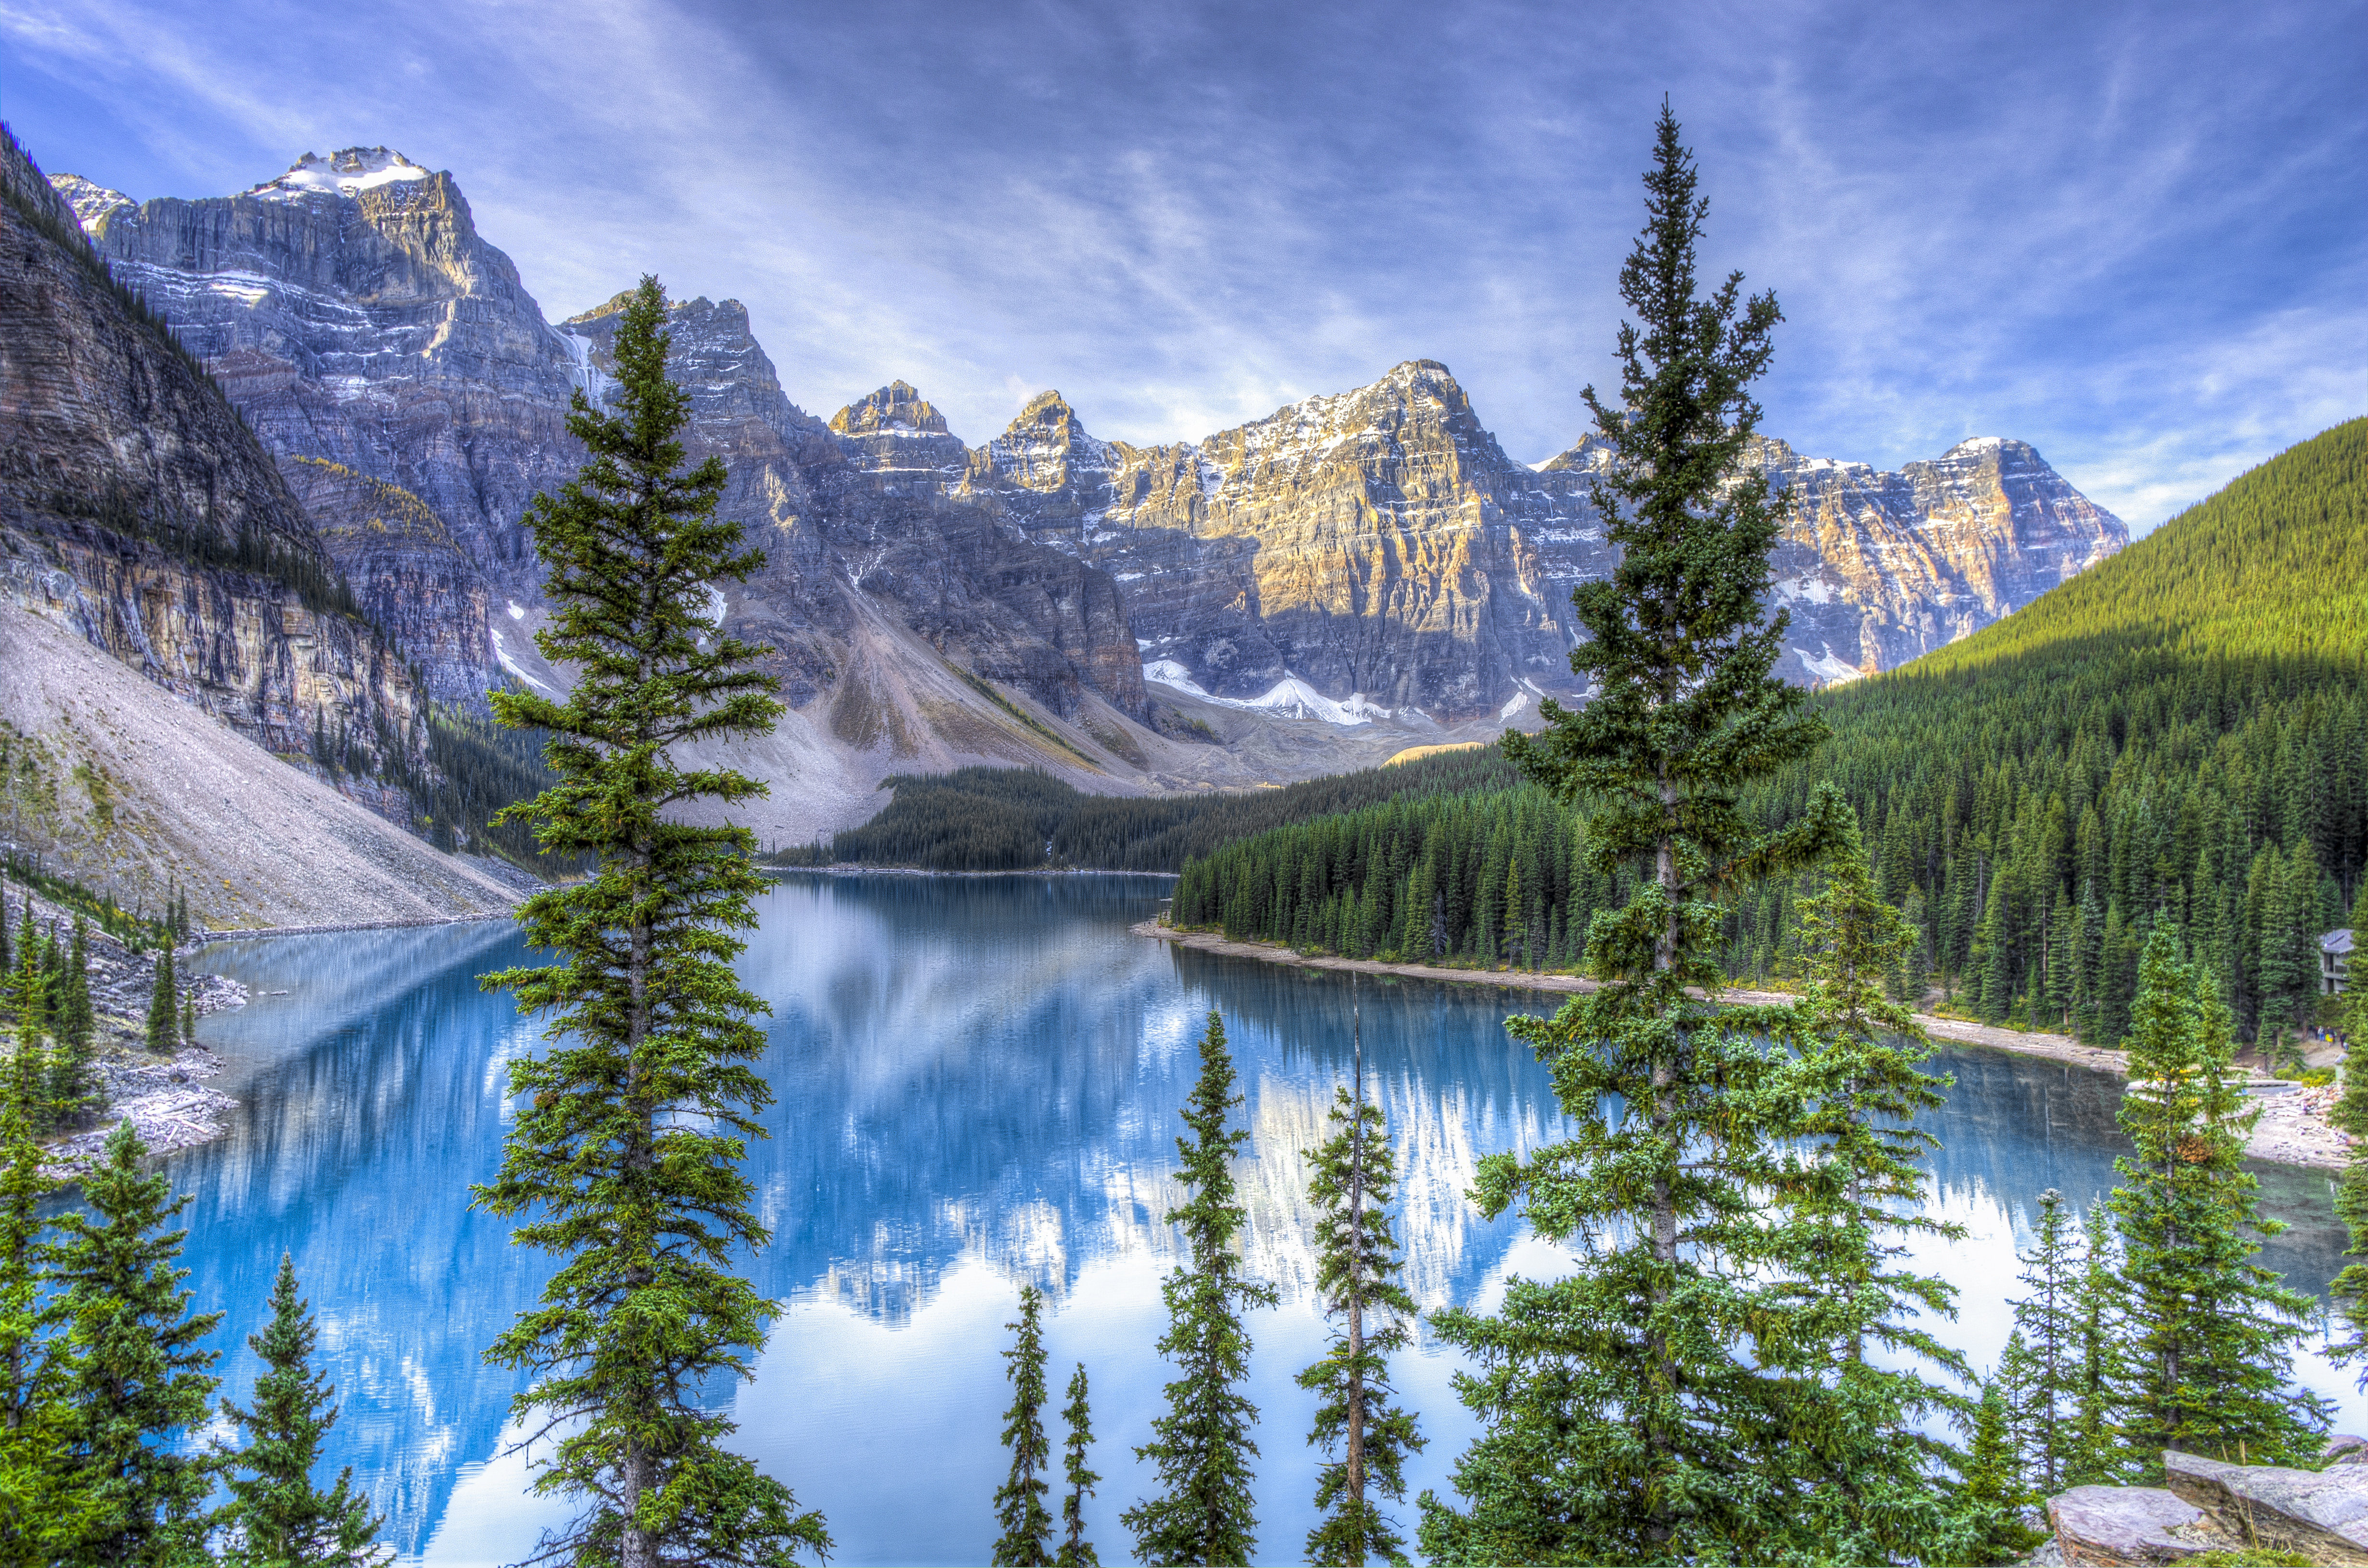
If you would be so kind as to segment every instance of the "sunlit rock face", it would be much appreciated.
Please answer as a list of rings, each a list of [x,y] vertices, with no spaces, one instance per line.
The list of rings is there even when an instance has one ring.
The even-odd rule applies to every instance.
[[[1792,499],[1784,538],[1770,560],[1778,600],[1792,612],[1784,675],[1823,684],[1894,667],[1991,623],[2127,545],[2123,522],[2078,494],[2027,442],[1984,437],[1958,443],[1937,460],[1911,462],[1894,472],[1861,464],[1801,457],[1780,439],[1755,442],[1753,459]]]
[[[1223,699],[1252,699],[1295,677],[1324,696],[1454,721],[1498,708],[1527,676],[1566,690],[1568,634],[1538,549],[1539,536],[1573,524],[1555,488],[1507,459],[1444,366],[1410,360],[1368,388],[1298,402],[1264,419],[1190,443],[1144,448],[1094,439],[1057,392],[1040,395],[1002,436],[976,451],[963,490],[998,507],[1032,535],[1107,567],[1125,590],[1135,633],[1156,673]]]
[[[956,493],[995,507],[1036,538],[1108,568],[1120,585],[1152,680],[1224,699],[1253,700],[1300,685],[1320,699],[1453,721],[1495,712],[1515,719],[1535,696],[1573,694],[1567,653],[1580,637],[1569,594],[1614,564],[1592,493],[1608,468],[1609,449],[1591,439],[1532,469],[1508,460],[1445,366],[1411,360],[1364,389],[1307,400],[1198,442],[1144,448],[1094,438],[1058,392],[1040,393],[1000,437],[973,450]],[[1749,453],[1793,505],[1771,563],[1772,604],[1792,612],[1780,676],[1816,686],[1892,667],[1998,619],[2127,543],[2124,526],[2078,493],[2025,443],[1983,437],[1897,472],[1799,456],[1782,441],[1760,438]],[[913,483],[952,472],[949,449],[906,464]],[[911,447],[945,438],[913,422]]]

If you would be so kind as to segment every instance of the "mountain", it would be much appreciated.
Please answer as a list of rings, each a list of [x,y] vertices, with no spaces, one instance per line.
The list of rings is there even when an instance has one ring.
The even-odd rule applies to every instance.
[[[302,501],[207,371],[88,247],[74,213],[10,137],[0,133],[0,637],[6,641],[0,743],[11,759],[0,794],[12,846],[121,903],[156,909],[177,881],[199,915],[226,919],[302,911],[440,913],[500,907],[509,896],[497,882],[412,840],[360,809],[409,826],[416,795],[442,779],[427,698],[411,665],[359,607]],[[301,866],[274,851],[310,846]]]
[[[1911,462],[1896,472],[1831,460],[1802,458],[1782,440],[1759,439],[1751,459],[1792,502],[1783,540],[1770,555],[1778,598],[1792,613],[1785,675],[1827,685],[1896,667],[2002,619],[2124,548],[2130,540],[2124,524],[2078,494],[2025,442],[1982,437],[1959,443],[1937,460]]]
[[[1590,440],[1532,470],[1509,460],[1444,365],[1417,359],[1352,392],[1308,399],[1196,443],[1144,449],[1092,438],[1059,393],[1040,394],[1002,436],[978,449],[958,486],[1043,539],[1107,567],[1124,584],[1152,681],[1234,701],[1324,699],[1457,721],[1493,711],[1514,720],[1534,694],[1572,694],[1566,654],[1577,636],[1569,592],[1612,564],[1588,491],[1607,454]],[[2126,528],[2066,483],[2027,443],[1985,437],[1896,472],[1799,456],[1780,440],[1757,440],[1750,456],[1793,500],[1793,515],[1771,564],[1793,625],[1781,675],[1814,686],[1892,667],[2000,618],[2127,543]],[[951,455],[933,465],[951,485]]]
[[[802,803],[768,822],[784,837],[860,820],[887,774],[975,762],[1044,765],[1083,789],[1125,792],[1276,781],[1374,763],[1406,746],[1485,738],[1573,687],[1571,588],[1611,565],[1588,492],[1603,455],[1588,442],[1533,468],[1508,458],[1444,365],[1413,359],[1354,392],[1310,398],[1205,438],[1144,447],[1096,438],[1058,392],[1039,394],[1002,434],[972,448],[915,387],[894,381],[822,420],[796,407],[735,301],[678,302],[672,365],[693,400],[693,450],[726,460],[726,508],[768,554],[763,573],[723,596],[725,623],[764,645],[795,716],[768,765]],[[571,478],[578,454],[564,426],[572,392],[601,397],[618,301],[549,324],[507,257],[480,236],[456,182],[383,147],[315,155],[239,196],[140,202],[72,176],[55,184],[117,273],[163,309],[323,517],[332,560],[444,704],[468,710],[499,678],[557,683],[530,643],[542,612],[522,510],[530,495]],[[1990,621],[2117,549],[2127,534],[2019,442],[1987,440],[1889,474],[1759,443],[1754,454],[1799,503],[1777,566],[1794,620],[1782,674],[1820,685],[1894,665]],[[401,503],[305,460],[408,494],[444,528],[390,524]]]

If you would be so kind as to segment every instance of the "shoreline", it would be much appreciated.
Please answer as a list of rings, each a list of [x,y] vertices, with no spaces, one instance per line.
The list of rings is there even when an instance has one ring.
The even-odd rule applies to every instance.
[[[828,866],[791,867],[759,864],[757,869],[769,875],[821,875],[839,877],[873,876],[965,879],[1033,877],[1152,877],[1176,881],[1179,873],[1048,866],[999,870],[960,871],[911,867],[896,867],[838,863]]]
[[[495,920],[516,920],[515,910],[451,916],[418,916],[370,921],[297,926],[278,926],[198,931],[176,949],[176,956],[183,951],[193,952],[212,942],[469,924]]]
[[[1394,976],[1565,994],[1585,994],[1599,988],[1599,982],[1565,973],[1459,969],[1303,953],[1281,944],[1234,940],[1213,932],[1180,930],[1153,919],[1130,926],[1133,935],[1221,956],[1344,972]],[[2322,1168],[2340,1167],[2351,1163],[2349,1138],[2323,1119],[2337,1093],[2333,1086],[2317,1090],[2282,1085],[2274,1089],[2254,1089],[2263,1112],[2248,1142],[2247,1157],[2280,1165]],[[1931,1039],[2009,1051],[2127,1078],[2126,1052],[2085,1045],[2071,1036],[2014,1029],[1919,1013],[1912,1015]],[[1734,987],[1722,992],[1721,1000],[1735,1004],[1781,1004],[1793,1000],[1789,993]]]

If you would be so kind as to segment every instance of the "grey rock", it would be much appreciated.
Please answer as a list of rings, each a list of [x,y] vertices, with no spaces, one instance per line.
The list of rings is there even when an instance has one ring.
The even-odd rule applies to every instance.
[[[2368,1471],[2351,1464],[2322,1471],[2232,1464],[2171,1450],[2164,1456],[2167,1486],[2179,1497],[2210,1512],[2223,1528],[2268,1546],[2305,1552],[2322,1563],[2368,1564]]]
[[[2047,1517],[2066,1563],[2117,1568],[2121,1565],[2172,1563],[2228,1544],[2219,1540],[2191,1539],[2190,1532],[2205,1519],[2204,1510],[2161,1489],[2093,1485],[2075,1488],[2048,1501]]]
[[[374,772],[429,774],[425,700],[396,650],[372,628],[298,585],[305,577],[324,587],[335,566],[309,517],[254,434],[169,334],[124,298],[73,227],[74,214],[14,141],[0,136],[0,178],[17,200],[0,205],[0,582],[40,591],[15,594],[27,608],[65,621],[94,646],[300,766],[317,725],[345,719],[359,733],[359,755]],[[368,806],[407,823],[403,797],[391,787],[348,778],[339,786]]]
[[[2338,1434],[2329,1437],[2323,1449],[2328,1464],[2339,1464],[2368,1462],[2368,1440],[2354,1435]]]
[[[157,199],[136,204],[78,179],[68,186],[93,241],[116,271],[165,313],[274,453],[324,459],[407,490],[433,507],[479,569],[507,591],[524,591],[540,577],[520,518],[529,497],[572,478],[582,453],[564,427],[574,362],[502,252],[483,241],[457,183],[381,147],[303,158],[285,174],[238,195],[194,199]]]

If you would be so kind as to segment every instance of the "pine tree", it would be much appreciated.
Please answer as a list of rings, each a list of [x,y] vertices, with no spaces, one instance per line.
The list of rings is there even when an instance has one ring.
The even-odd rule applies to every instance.
[[[1040,1473],[1049,1468],[1049,1449],[1040,1414],[1046,1395],[1041,1324],[1042,1294],[1031,1285],[1021,1288],[1019,1321],[1004,1325],[1016,1331],[1015,1347],[1003,1353],[1014,1392],[1001,1439],[1012,1454],[1010,1475],[994,1496],[1000,1530],[992,1560],[997,1568],[1042,1568],[1054,1561],[1048,1542],[1053,1524],[1042,1500],[1049,1488]]]
[[[214,1521],[224,1536],[221,1560],[235,1568],[359,1568],[386,1562],[393,1551],[374,1542],[383,1517],[372,1516],[369,1495],[352,1492],[350,1466],[324,1494],[311,1480],[324,1439],[338,1417],[334,1387],[311,1364],[319,1335],[307,1302],[299,1298],[291,1257],[284,1252],[269,1301],[271,1322],[247,1343],[265,1364],[247,1408],[223,1399],[220,1412],[246,1439],[243,1449],[217,1450],[230,1496]]]
[[[2019,1473],[2009,1431],[2009,1417],[2005,1392],[1995,1379],[1985,1387],[1974,1415],[1972,1439],[1964,1480],[1963,1502],[1967,1519],[1977,1528],[1975,1541],[1964,1557],[1952,1560],[1990,1564],[2019,1562],[2044,1537],[2023,1522],[2023,1512],[2032,1499]]]
[[[43,1568],[62,1558],[93,1524],[94,1500],[77,1485],[67,1461],[65,1429],[67,1414],[51,1332],[60,1326],[59,1313],[41,1301],[44,1224],[39,1205],[51,1186],[44,1176],[31,1114],[38,1101],[35,1067],[29,1055],[18,1053],[9,1064],[0,1112],[0,1564],[7,1568]]]
[[[1247,1374],[1250,1340],[1240,1320],[1243,1310],[1275,1303],[1273,1289],[1246,1278],[1234,1243],[1247,1214],[1237,1200],[1230,1161],[1250,1134],[1226,1123],[1241,1101],[1221,1018],[1212,1011],[1199,1044],[1201,1070],[1182,1117],[1191,1136],[1177,1140],[1181,1165],[1177,1179],[1190,1196],[1166,1219],[1183,1229],[1190,1259],[1162,1285],[1170,1324],[1157,1347],[1180,1374],[1166,1387],[1168,1413],[1156,1419],[1154,1441],[1135,1448],[1137,1458],[1152,1461],[1163,1493],[1125,1511],[1121,1520],[1135,1537],[1137,1556],[1144,1563],[1247,1564],[1254,1549],[1255,1521],[1249,1460],[1259,1452],[1251,1435],[1258,1413],[1240,1389]]]
[[[82,1178],[90,1215],[69,1211],[57,1221],[59,1239],[45,1251],[49,1276],[59,1289],[58,1310],[68,1327],[70,1358],[61,1370],[65,1460],[73,1487],[92,1499],[97,1517],[60,1562],[80,1568],[173,1564],[203,1560],[204,1514],[213,1466],[206,1457],[176,1451],[169,1436],[204,1418],[219,1380],[210,1374],[217,1355],[199,1347],[222,1314],[189,1312],[190,1293],[179,1288],[188,1272],[177,1266],[187,1231],[165,1229],[188,1202],[186,1197],[169,1199],[165,1176],[142,1174],[145,1148],[127,1120],[109,1137],[101,1161]]]
[[[1326,1357],[1300,1373],[1299,1384],[1321,1398],[1309,1442],[1326,1455],[1342,1454],[1321,1470],[1315,1503],[1322,1518],[1306,1539],[1310,1563],[1360,1568],[1371,1556],[1399,1565],[1406,1562],[1401,1536],[1372,1494],[1403,1501],[1405,1455],[1424,1446],[1412,1414],[1392,1405],[1388,1357],[1408,1344],[1418,1308],[1397,1279],[1403,1265],[1386,1210],[1395,1184],[1395,1158],[1380,1108],[1363,1099],[1360,1028],[1352,1024],[1352,1085],[1337,1088],[1328,1142],[1306,1155],[1313,1171],[1309,1197],[1316,1211],[1316,1294],[1337,1326]]]
[[[47,1103],[46,1125],[71,1127],[82,1125],[101,1096],[92,1058],[92,1041],[95,1021],[88,988],[86,939],[83,922],[78,916],[74,925],[72,953],[63,973],[63,1006],[57,1009],[61,1019],[56,1045],[49,1060],[43,1094]]]
[[[2292,1347],[2308,1337],[2311,1300],[2279,1285],[2278,1276],[2252,1262],[2260,1244],[2244,1233],[2272,1234],[2283,1226],[2256,1215],[2255,1178],[2242,1168],[2246,1136],[2257,1117],[2231,1072],[2233,1032],[2215,991],[2179,960],[2176,937],[2158,925],[2145,948],[2128,1043],[2130,1084],[2118,1116],[2136,1152],[2115,1162],[2124,1181],[2111,1199],[2123,1247],[2131,1380],[2125,1426],[2129,1456],[2147,1477],[2157,1476],[2164,1449],[2211,1455],[2243,1451],[2256,1462],[2305,1466],[2317,1460],[2331,1405],[2291,1383]]]
[[[155,966],[150,1006],[146,1020],[146,1046],[151,1051],[168,1055],[174,1051],[177,1035],[177,991],[175,974],[173,948],[168,944],[161,949]]]
[[[2136,1473],[2129,1464],[2121,1427],[2122,1392],[2128,1382],[2123,1280],[2110,1210],[2102,1203],[2090,1206],[2083,1218],[2083,1250],[2073,1298],[2075,1341],[2069,1431],[2064,1456],[2064,1479],[2066,1485],[2121,1484]]]
[[[2023,1469],[2044,1498],[2066,1489],[2079,1334],[2075,1255],[2062,1194],[2051,1187],[2039,1194],[2032,1247],[2017,1255],[2023,1268],[2019,1278],[2032,1293],[2020,1300],[2011,1300],[2017,1335],[2031,1361],[2031,1377],[2018,1417],[2022,1432],[2021,1449]]]
[[[1055,1559],[1056,1568],[1099,1568],[1098,1554],[1086,1537],[1085,1503],[1094,1493],[1100,1477],[1087,1466],[1087,1456],[1092,1441],[1087,1377],[1082,1361],[1077,1364],[1067,1390],[1068,1402],[1063,1413],[1068,1434],[1064,1447],[1064,1473],[1066,1489],[1064,1508],[1064,1538]]]
[[[1963,1400],[1922,1373],[1919,1362],[1961,1379],[1971,1376],[1961,1357],[1918,1325],[1920,1316],[1952,1317],[1954,1291],[1943,1279],[1902,1268],[1906,1237],[1961,1237],[1962,1228],[1920,1214],[1925,1181],[1917,1162],[1935,1142],[1913,1119],[1941,1104],[1948,1083],[1920,1071],[1933,1049],[1905,1006],[1885,999],[1883,988],[1916,934],[1876,893],[1855,815],[1829,784],[1814,794],[1808,814],[1830,849],[1818,892],[1797,902],[1799,937],[1809,975],[1792,1028],[1800,1057],[1789,1090],[1804,1106],[1793,1124],[1798,1151],[1768,1195],[1789,1222],[1789,1235],[1767,1256],[1787,1278],[1758,1355],[1761,1367],[1789,1377],[1779,1395],[1787,1437],[1766,1464],[1795,1494],[1781,1523],[1762,1522],[1770,1544],[1782,1528],[1827,1562],[1953,1561],[1984,1526],[1956,1505],[1942,1476],[1960,1456],[1919,1430],[1930,1415],[1961,1413]]]
[[[1806,833],[1770,842],[1736,803],[1742,787],[1812,749],[1823,727],[1800,712],[1801,692],[1771,677],[1788,619],[1767,612],[1768,553],[1782,528],[1782,503],[1742,460],[1760,412],[1748,390],[1767,366],[1779,310],[1770,295],[1741,301],[1739,274],[1697,301],[1695,251],[1707,211],[1676,120],[1664,105],[1646,184],[1648,222],[1621,275],[1622,296],[1645,320],[1619,333],[1623,378],[1617,410],[1586,392],[1611,464],[1594,498],[1620,564],[1572,596],[1588,637],[1570,657],[1598,694],[1577,711],[1549,703],[1539,737],[1507,736],[1506,754],[1563,803],[1592,802],[1586,835],[1593,869],[1636,876],[1628,907],[1597,914],[1588,934],[1588,965],[1604,984],[1554,1017],[1508,1025],[1549,1067],[1574,1138],[1532,1154],[1485,1160],[1474,1196],[1490,1218],[1519,1205],[1540,1235],[1575,1249],[1575,1272],[1551,1284],[1513,1281],[1496,1317],[1444,1312],[1434,1327],[1478,1363],[1458,1392],[1486,1426],[1454,1472],[1467,1513],[1424,1496],[1421,1548],[1434,1562],[1650,1561],[1753,1552],[1787,1505],[1761,1475],[1770,1441],[1756,1413],[1769,1384],[1748,1339],[1765,1289],[1751,1278],[1770,1243],[1755,1193],[1771,1179],[1783,1129],[1762,1117],[1761,1087],[1785,1065],[1760,1037],[1789,1014],[1718,1009],[1721,891],[1799,863],[1818,846]]]
[[[53,1130],[57,1110],[48,1093],[51,1078],[43,1040],[47,1012],[48,981],[35,942],[28,938],[18,945],[18,961],[11,988],[16,1008],[16,1040],[12,1065],[14,1076],[24,1085],[32,1131],[37,1135]]]
[[[726,1267],[734,1251],[767,1245],[740,1161],[770,1091],[748,1064],[766,1046],[750,1017],[765,1007],[731,971],[763,881],[749,863],[750,832],[686,820],[764,792],[762,784],[725,768],[685,770],[675,748],[768,730],[781,710],[750,648],[707,619],[712,584],[746,578],[763,558],[741,547],[741,528],[712,517],[725,473],[718,459],[683,470],[687,397],[666,375],[665,297],[646,277],[624,312],[615,342],[616,413],[595,412],[578,392],[568,426],[592,453],[576,482],[529,507],[555,616],[537,640],[546,657],[581,672],[564,702],[514,689],[490,699],[504,725],[547,730],[555,786],[494,820],[530,824],[542,850],[591,862],[586,880],[533,894],[519,911],[531,945],[562,953],[562,962],[484,976],[549,1022],[545,1051],[509,1067],[518,1109],[495,1181],[476,1190],[478,1204],[500,1217],[525,1216],[512,1240],[562,1258],[540,1304],[497,1338],[487,1358],[533,1378],[513,1409],[529,1441],[550,1439],[535,1489],[578,1499],[584,1510],[543,1552],[642,1568],[659,1562],[778,1563],[829,1545],[820,1515],[798,1512],[791,1491],[721,1445],[734,1425],[696,1397],[719,1378],[744,1377],[779,1308]]]
[[[92,1044],[96,1020],[89,990],[87,935],[85,920],[78,915],[73,924],[71,952],[65,972],[66,983],[63,994],[61,1042],[86,1057]]]

